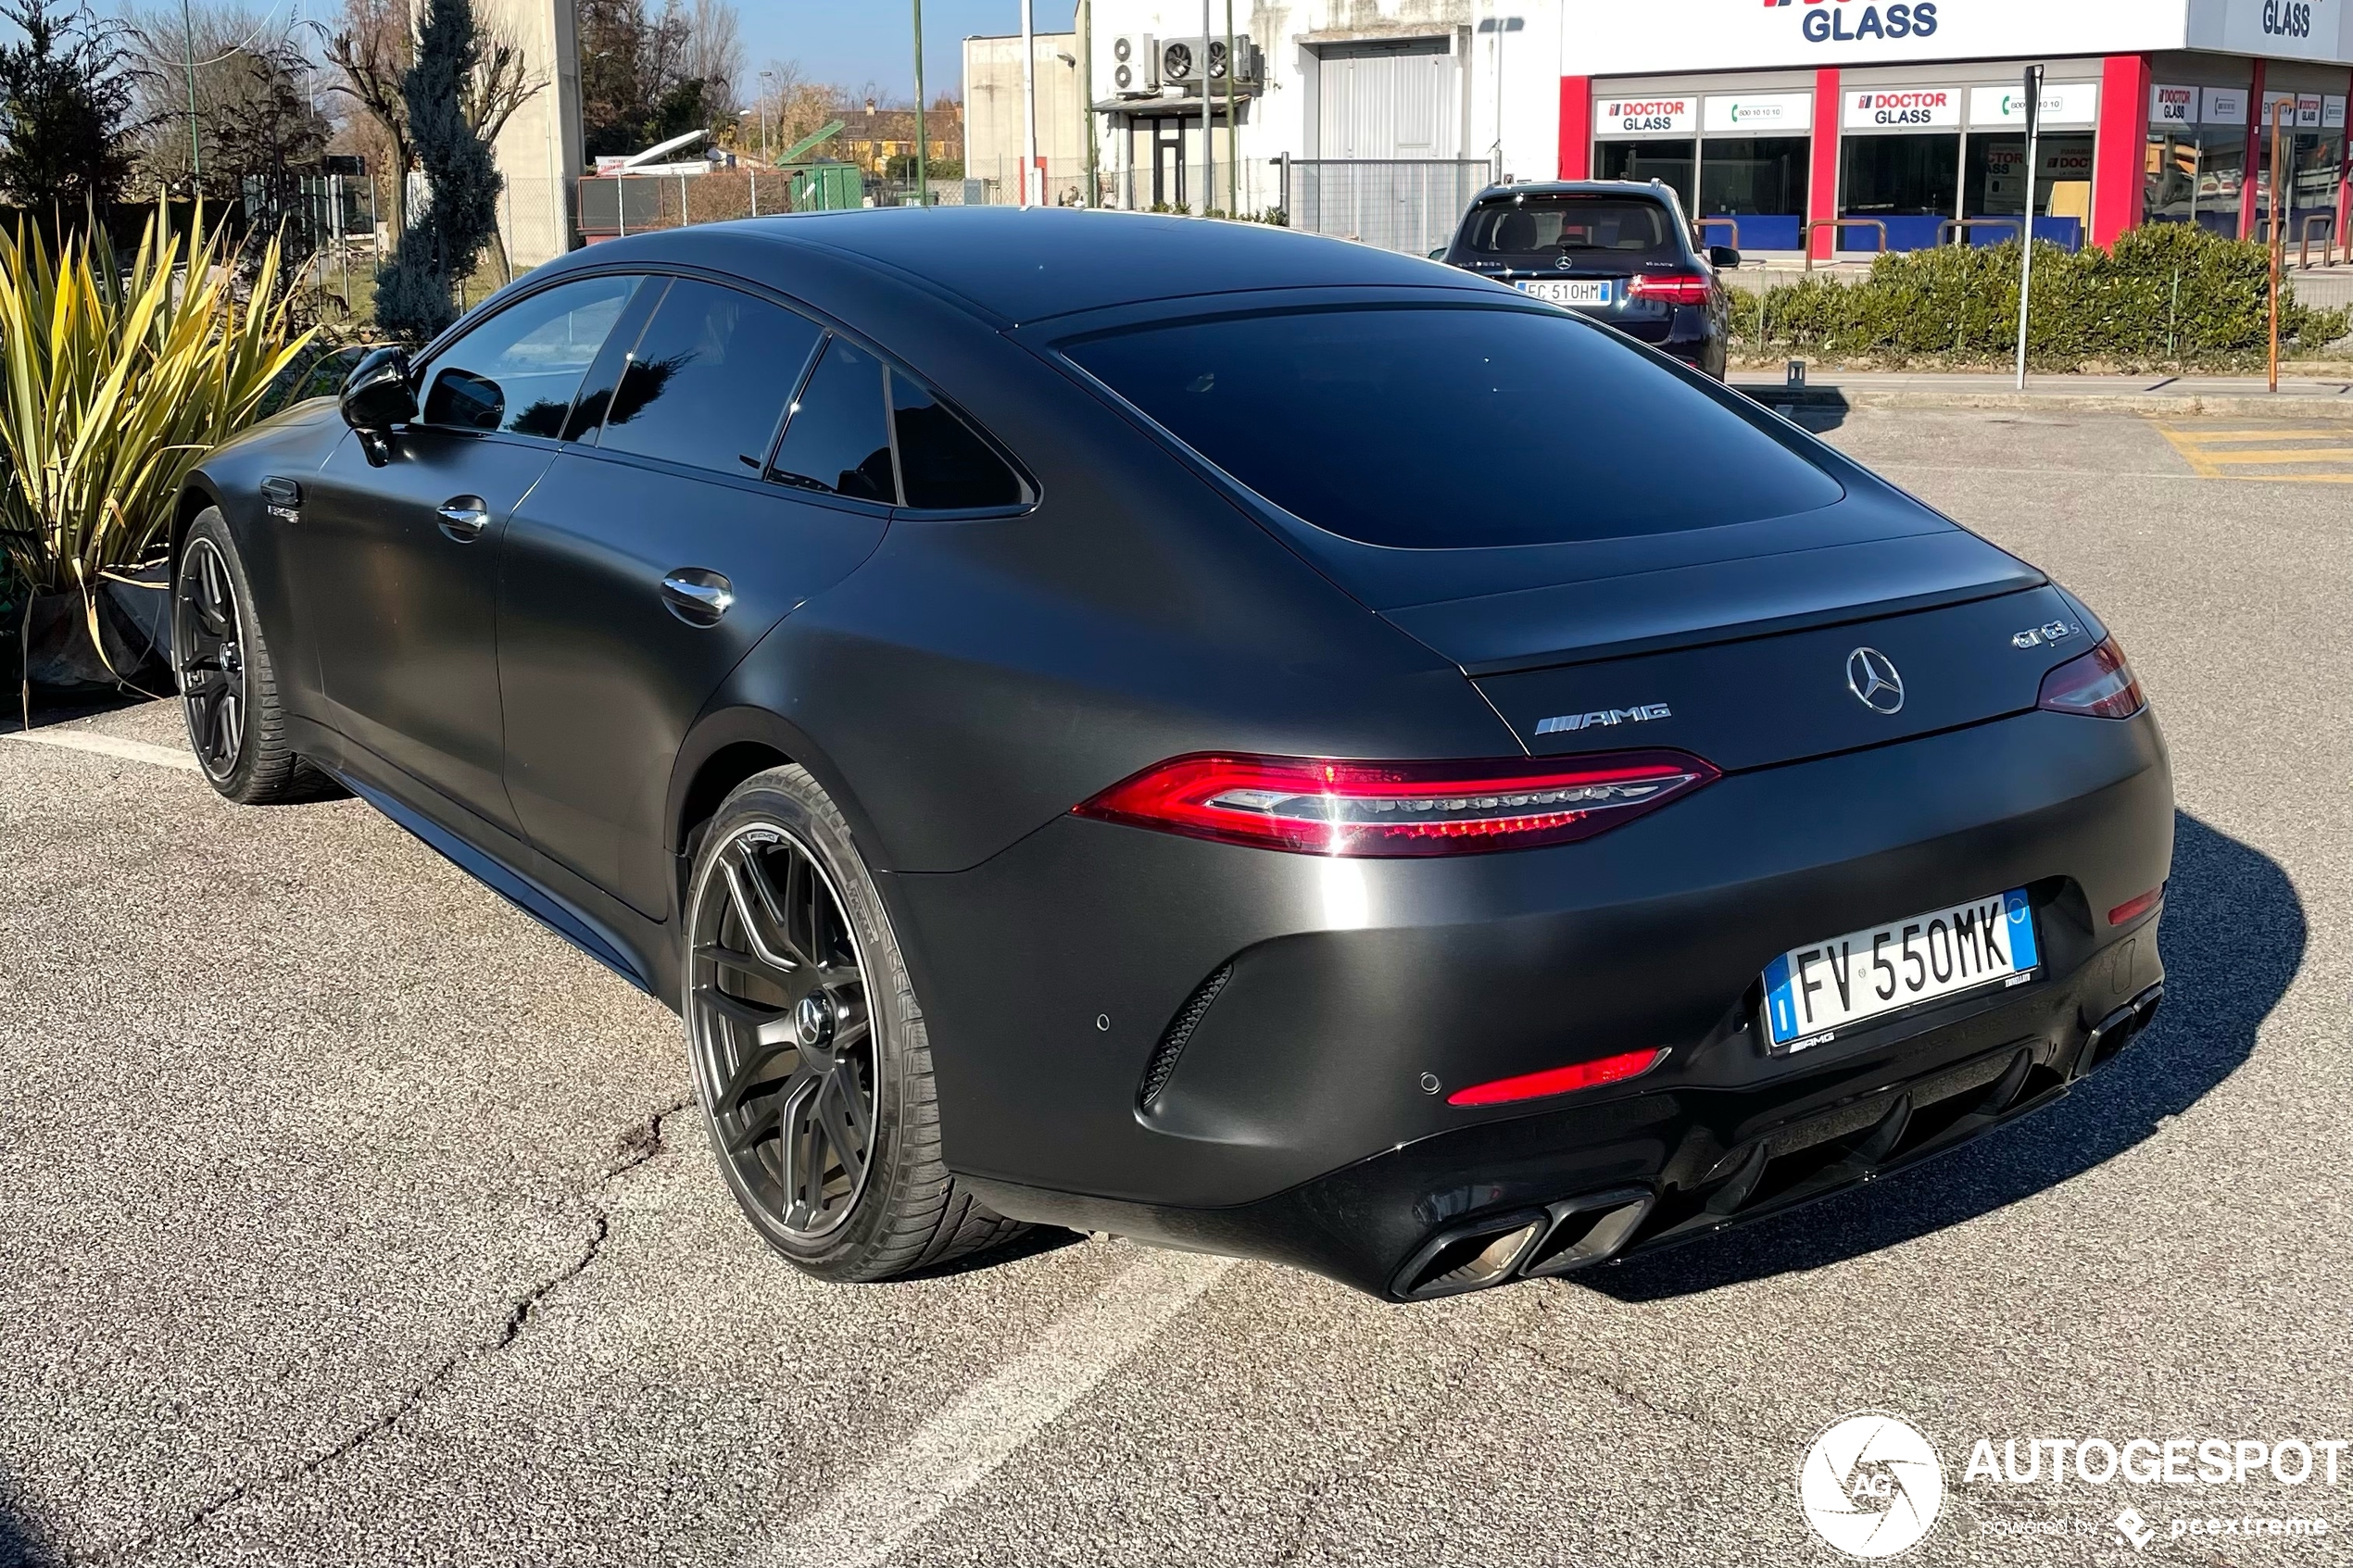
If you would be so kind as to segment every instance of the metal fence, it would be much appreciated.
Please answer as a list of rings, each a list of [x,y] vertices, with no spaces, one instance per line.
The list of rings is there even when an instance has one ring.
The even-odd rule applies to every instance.
[[[1487,160],[1372,160],[1300,159],[1287,162],[1282,204],[1292,226],[1307,232],[1351,239],[1381,248],[1420,255],[1449,244],[1460,218],[1477,194],[1496,179],[1493,166]]]

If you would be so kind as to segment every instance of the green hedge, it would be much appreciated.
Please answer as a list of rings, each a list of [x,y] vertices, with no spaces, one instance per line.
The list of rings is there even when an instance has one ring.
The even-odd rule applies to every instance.
[[[2221,239],[2193,224],[2157,224],[2126,232],[2111,248],[2073,252],[2039,241],[2034,253],[2029,358],[2040,369],[2187,367],[2237,369],[2263,361],[2268,346],[2268,257],[2262,244]],[[1989,247],[1949,246],[1879,257],[1865,279],[1848,284],[1823,273],[1734,300],[1733,353],[1762,358],[1794,354],[1896,365],[2007,365],[2015,355],[2020,246],[2013,241]],[[2307,308],[2284,292],[2281,321],[2283,353],[2317,351],[2353,329],[2353,310]]]

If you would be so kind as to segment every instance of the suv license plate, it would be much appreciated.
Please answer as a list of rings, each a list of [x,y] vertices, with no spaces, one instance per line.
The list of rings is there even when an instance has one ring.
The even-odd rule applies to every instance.
[[[1869,928],[1796,948],[1774,960],[1765,972],[1765,1021],[1769,1055],[1786,1055],[1831,1040],[1839,1030],[1866,1020],[1987,985],[2019,984],[2031,977],[2040,960],[2031,906],[2023,890],[2012,890],[1874,928]]]
[[[1533,297],[1557,304],[1571,306],[1609,306],[1613,303],[1614,280],[1582,280],[1534,279],[1518,282],[1519,290]]]

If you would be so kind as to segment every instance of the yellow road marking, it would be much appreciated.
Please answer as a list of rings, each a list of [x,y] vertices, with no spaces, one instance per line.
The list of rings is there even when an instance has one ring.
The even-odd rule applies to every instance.
[[[2339,430],[2293,430],[2210,432],[2180,430],[2157,420],[2150,421],[2197,478],[2273,483],[2353,483],[2353,445],[2345,444],[2353,432]],[[2339,463],[2349,470],[2344,474],[2259,473],[2245,471],[2250,466]],[[2340,445],[2322,446],[2215,449],[2216,444],[2296,439],[2332,440]]]
[[[2348,432],[2343,427],[2334,429],[2244,431],[2208,431],[2173,432],[2183,438],[2202,445],[2222,442],[2295,438],[2312,438],[2345,439]]]
[[[2208,461],[2218,464],[2249,464],[2335,462],[2353,463],[2353,448],[2294,448],[2267,450],[2238,450],[2204,453]]]

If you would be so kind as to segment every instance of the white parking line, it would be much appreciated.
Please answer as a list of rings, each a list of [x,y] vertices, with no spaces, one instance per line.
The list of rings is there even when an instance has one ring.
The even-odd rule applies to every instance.
[[[1147,1343],[1233,1266],[1230,1260],[1153,1251],[1108,1283],[1093,1298],[1051,1325],[1037,1342],[983,1383],[958,1398],[889,1457],[828,1496],[752,1560],[779,1568],[875,1568],[918,1529],[939,1516]]]
[[[83,731],[61,730],[38,730],[0,733],[0,740],[43,745],[107,756],[185,771],[200,771],[194,756],[187,750]]]

